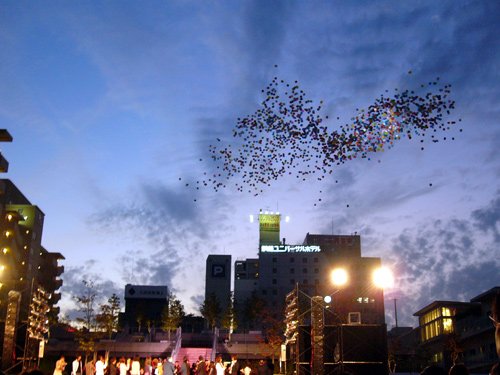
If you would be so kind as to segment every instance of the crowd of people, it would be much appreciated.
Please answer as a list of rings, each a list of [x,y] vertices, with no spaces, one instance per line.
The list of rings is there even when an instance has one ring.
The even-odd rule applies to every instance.
[[[97,361],[91,360],[83,364],[81,354],[71,364],[71,375],[272,375],[274,372],[274,366],[270,358],[260,361],[258,365],[254,365],[248,360],[242,365],[238,360],[237,355],[233,355],[230,362],[224,363],[219,355],[213,362],[200,356],[197,362],[190,364],[187,357],[184,357],[182,363],[177,362],[173,363],[172,356],[166,359],[147,357],[142,365],[139,358],[140,357],[128,358],[123,357],[119,358],[113,357],[106,361],[102,355]],[[67,364],[64,356],[62,356],[56,363],[53,375],[63,375]]]

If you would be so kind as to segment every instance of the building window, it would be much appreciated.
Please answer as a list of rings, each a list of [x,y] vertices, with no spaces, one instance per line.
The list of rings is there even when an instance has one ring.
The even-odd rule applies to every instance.
[[[314,263],[318,263],[319,261],[319,259],[315,257],[314,259]]]
[[[277,291],[275,288],[272,292],[273,295],[277,295]]]
[[[304,285],[308,285],[308,279],[304,279],[303,282]]]
[[[319,279],[315,279],[315,284],[318,285],[319,283]]]
[[[263,295],[267,295],[267,290],[265,289],[263,289],[262,292]]]
[[[295,258],[293,257],[290,258],[290,263],[294,263],[295,262]]]
[[[275,301],[273,301],[273,305],[274,307],[277,306],[277,302]]]
[[[277,284],[277,279],[273,279],[272,282],[272,284]]]
[[[319,269],[317,268],[315,268],[314,271],[315,274],[318,274],[319,273]]]
[[[303,263],[307,263],[307,258],[304,257],[303,259]]]
[[[295,268],[291,268],[290,271],[291,274],[295,274]]]
[[[273,268],[272,272],[275,274],[276,272],[277,274],[277,268]]]
[[[290,279],[290,284],[295,284],[295,279]]]
[[[273,257],[272,260],[273,263],[276,263],[277,262],[277,258],[275,257]]]
[[[308,273],[308,269],[307,268],[303,268],[303,273],[306,274]]]

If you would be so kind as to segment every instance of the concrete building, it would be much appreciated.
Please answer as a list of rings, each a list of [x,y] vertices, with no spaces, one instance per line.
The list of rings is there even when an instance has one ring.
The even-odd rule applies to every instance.
[[[489,317],[493,300],[500,289],[500,287],[495,287],[473,298],[468,302],[446,301],[435,301],[413,314],[419,319],[420,350],[427,354],[428,360],[432,363],[442,366],[447,369],[453,364],[454,359],[464,362],[472,373],[488,372],[498,360],[495,343],[495,329]]]
[[[361,323],[385,324],[383,290],[373,284],[373,272],[381,267],[381,258],[361,257],[361,240],[359,235],[314,235],[307,233],[302,244],[290,245],[279,241],[279,224],[282,217],[278,214],[268,214],[262,213],[259,218],[259,239],[260,247],[257,259],[240,260],[235,262],[234,292],[236,301],[239,306],[244,305],[247,298],[255,291],[266,302],[266,306],[278,313],[283,312],[286,295],[298,285],[299,289],[310,296],[332,296],[333,300],[330,306],[345,323],[349,320],[349,313],[360,312]],[[332,283],[331,276],[332,271],[339,268],[345,270],[348,278],[347,283],[340,288]]]
[[[60,254],[47,251],[41,244],[43,230],[44,214],[37,206],[33,205],[9,179],[1,179],[0,184],[0,259],[0,301],[0,315],[2,319],[0,323],[2,356],[2,368],[6,369],[13,366],[21,366],[37,359],[39,344],[48,330],[48,320],[51,315],[56,316],[59,309],[54,307],[61,297],[56,291],[62,286],[62,280],[57,278],[63,273],[64,268],[58,265],[58,261],[65,258]],[[25,358],[19,362],[17,358]],[[15,368],[20,371],[23,367]]]
[[[205,294],[205,298],[208,298],[212,293],[216,296],[220,303],[222,313],[226,312],[231,289],[231,255],[208,255],[206,262],[206,273]]]
[[[127,283],[124,294],[125,306],[124,312],[120,316],[120,326],[124,328],[127,324],[132,331],[138,331],[139,326],[145,329],[154,325],[157,327],[161,324],[163,311],[168,308],[168,298],[169,292],[167,286],[132,285]]]

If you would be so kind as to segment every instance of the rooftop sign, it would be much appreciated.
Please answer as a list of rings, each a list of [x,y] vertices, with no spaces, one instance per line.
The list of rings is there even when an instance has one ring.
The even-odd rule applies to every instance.
[[[154,299],[168,299],[168,286],[153,286],[137,285],[133,285],[127,284],[125,288],[125,298],[127,299],[131,298]]]
[[[321,252],[321,250],[320,246],[314,245],[307,246],[301,245],[264,245],[262,246],[261,247],[261,252],[300,252],[304,253],[309,252],[307,253]]]

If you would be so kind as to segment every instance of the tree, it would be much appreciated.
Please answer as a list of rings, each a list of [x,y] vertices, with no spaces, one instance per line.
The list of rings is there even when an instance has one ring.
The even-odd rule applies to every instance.
[[[256,323],[261,320],[263,310],[265,306],[265,301],[261,298],[259,296],[257,291],[253,291],[250,296],[250,297],[245,300],[242,311],[242,321],[247,323],[249,329],[250,327]]]
[[[262,351],[264,356],[272,357],[273,364],[276,356],[279,355],[283,342],[283,338],[282,333],[284,330],[284,322],[282,319],[278,319],[278,316],[282,316],[284,314],[279,314],[275,311],[265,308],[262,314],[264,337],[260,338],[258,346],[260,347]]]
[[[208,324],[213,330],[218,320],[219,316],[221,312],[221,307],[220,302],[215,293],[211,293],[204,301],[200,308],[200,312],[206,320]]]
[[[143,313],[141,309],[137,314],[136,316],[136,320],[138,324],[138,332],[142,332],[141,331],[142,324],[145,319],[144,313]]]
[[[237,316],[237,310],[236,303],[234,299],[234,293],[232,290],[229,294],[229,296],[226,310],[224,313],[221,320],[221,329],[227,329],[229,333],[228,336],[229,341],[231,341],[231,337],[232,331],[236,330],[238,326],[236,318]]]
[[[99,335],[97,331],[97,321],[94,307],[94,303],[97,296],[97,289],[92,280],[82,280],[85,289],[81,296],[73,296],[79,306],[78,311],[83,313],[83,317],[77,318],[77,322],[82,326],[76,331],[76,339],[79,343],[79,350],[84,351],[86,356],[90,353],[96,352],[96,342]]]
[[[100,313],[96,317],[97,324],[98,328],[106,333],[110,340],[114,331],[115,333],[118,329],[118,320],[120,309],[120,299],[114,292],[109,299],[107,304],[100,305]]]
[[[169,293],[168,298],[168,304],[162,312],[162,328],[168,332],[168,338],[170,342],[170,335],[171,331],[177,329],[180,324],[185,316],[184,307],[181,302],[173,293]]]

